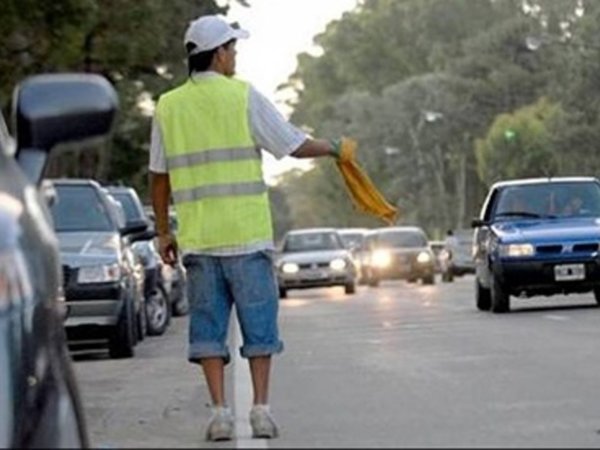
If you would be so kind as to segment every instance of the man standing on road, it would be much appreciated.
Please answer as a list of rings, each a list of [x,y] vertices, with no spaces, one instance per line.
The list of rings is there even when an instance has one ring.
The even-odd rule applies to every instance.
[[[167,264],[175,264],[180,250],[187,270],[190,304],[189,343],[188,360],[202,366],[213,405],[213,413],[206,432],[207,441],[233,439],[234,420],[226,401],[224,389],[224,369],[230,358],[226,340],[231,307],[235,305],[243,337],[242,356],[249,359],[254,396],[249,418],[254,438],[276,438],[279,431],[270,412],[268,399],[271,356],[284,350],[277,327],[278,293],[270,253],[274,248],[271,216],[266,185],[263,180],[260,149],[264,149],[279,158],[289,155],[300,158],[327,156],[339,157],[341,141],[313,139],[286,121],[271,103],[248,83],[234,78],[237,39],[249,37],[248,32],[231,26],[220,16],[203,16],[190,23],[184,38],[190,76],[186,83],[160,96],[153,124],[150,161],[151,192],[161,256]],[[168,209],[171,196],[174,202],[178,220],[177,241],[169,230]]]

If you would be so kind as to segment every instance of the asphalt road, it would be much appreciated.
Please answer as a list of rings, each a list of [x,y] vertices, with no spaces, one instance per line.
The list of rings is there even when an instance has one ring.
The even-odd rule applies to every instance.
[[[275,441],[250,440],[247,416],[251,398],[247,362],[238,358],[228,367],[228,394],[237,418],[238,441],[216,445],[203,442],[204,425],[209,416],[207,391],[198,368],[185,361],[187,318],[176,318],[165,336],[145,339],[137,348],[135,359],[111,360],[102,353],[77,356],[75,366],[85,405],[92,445],[96,447],[224,447],[274,447],[278,448],[321,447],[369,448],[378,447],[561,447],[600,447],[600,359],[597,351],[600,340],[600,311],[591,295],[512,300],[513,312],[500,315],[480,312],[474,307],[473,278],[468,276],[451,283],[426,286],[399,281],[383,282],[379,288],[360,287],[355,295],[345,296],[342,288],[290,291],[289,298],[281,301],[280,328],[287,350],[274,359],[271,405],[281,428],[281,437]],[[239,347],[238,334],[232,329],[232,348]]]

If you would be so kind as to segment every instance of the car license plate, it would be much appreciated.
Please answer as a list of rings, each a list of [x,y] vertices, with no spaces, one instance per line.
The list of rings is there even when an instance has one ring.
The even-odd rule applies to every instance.
[[[584,264],[569,264],[565,265],[557,265],[554,267],[555,281],[566,281],[581,280],[585,279],[585,268]]]
[[[327,277],[327,274],[322,271],[316,270],[311,270],[313,271],[309,271],[304,274],[305,278],[311,280],[316,280],[323,279]]]

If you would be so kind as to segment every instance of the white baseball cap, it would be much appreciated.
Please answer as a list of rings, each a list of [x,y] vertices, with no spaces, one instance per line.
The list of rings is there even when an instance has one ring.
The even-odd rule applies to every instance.
[[[207,15],[190,22],[185,34],[184,41],[184,46],[188,43],[192,43],[196,46],[189,54],[195,54],[217,48],[232,39],[244,39],[249,37],[249,32],[232,26],[222,17],[217,15]]]

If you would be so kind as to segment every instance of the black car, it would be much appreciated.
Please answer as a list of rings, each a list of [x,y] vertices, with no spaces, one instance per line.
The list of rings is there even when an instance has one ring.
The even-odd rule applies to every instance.
[[[134,348],[145,327],[145,317],[143,293],[143,268],[137,274],[135,261],[129,237],[146,229],[146,224],[127,224],[124,217],[119,216],[118,203],[107,194],[96,181],[88,179],[57,179],[51,181],[57,195],[51,207],[55,230],[59,238],[61,259],[63,265],[65,298],[70,313],[65,324],[69,343],[108,339],[108,348],[112,358],[134,356]]]
[[[497,313],[508,312],[510,308],[511,296],[520,298],[533,296],[593,292],[596,300],[600,304],[600,180],[592,177],[552,177],[498,181],[490,189],[479,216],[471,222],[475,229],[476,303],[478,309]]]
[[[131,237],[136,239],[132,246],[133,251],[144,267],[144,294],[148,334],[154,336],[164,334],[170,322],[172,310],[171,300],[163,273],[165,269],[162,261],[153,241],[155,234],[154,230],[149,230],[150,220],[146,215],[140,200],[134,188],[123,186],[108,186],[107,191],[122,205],[127,225],[131,227],[138,225],[145,226],[146,230]]]
[[[370,286],[375,287],[384,279],[404,279],[410,282],[414,282],[421,278],[423,284],[434,284],[435,263],[433,252],[430,247],[426,234],[422,228],[414,226],[399,226],[374,229],[366,238],[366,243],[369,254],[369,262],[367,266],[367,281]]]
[[[42,177],[51,149],[60,143],[104,135],[111,129],[118,98],[109,83],[99,75],[38,75],[24,81],[15,93],[13,108],[16,126],[16,144],[10,134],[0,113],[0,249],[0,448],[7,448],[77,448],[89,446],[84,414],[66,343],[63,322],[65,309],[61,297],[61,270],[57,239],[52,229],[51,219],[44,200],[37,185]]]

